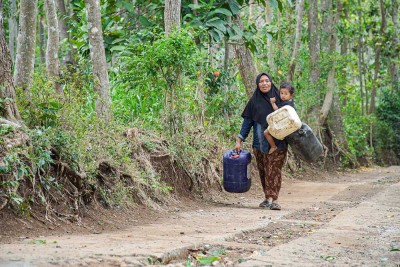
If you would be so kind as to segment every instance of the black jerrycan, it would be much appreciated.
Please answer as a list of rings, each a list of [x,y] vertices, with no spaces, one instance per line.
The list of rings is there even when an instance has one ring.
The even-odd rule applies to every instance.
[[[301,159],[305,161],[310,163],[315,161],[323,154],[323,149],[322,145],[315,135],[310,127],[307,124],[303,123],[300,129],[289,135],[285,138],[291,147],[294,153]]]
[[[238,153],[231,149],[224,152],[223,161],[223,185],[224,189],[228,192],[235,193],[242,193],[247,192],[250,188],[251,184],[250,171],[251,153],[248,151],[243,149]]]

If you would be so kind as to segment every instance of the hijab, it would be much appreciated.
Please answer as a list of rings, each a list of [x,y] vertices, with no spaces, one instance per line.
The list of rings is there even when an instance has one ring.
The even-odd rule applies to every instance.
[[[273,84],[272,79],[270,75],[266,73],[260,73],[256,79],[256,88],[252,96],[248,102],[242,114],[242,117],[248,117],[254,121],[260,124],[265,128],[268,126],[266,120],[267,115],[268,115],[274,111],[270,102],[270,98],[275,97],[276,99],[276,103],[279,104],[280,102],[280,97],[279,92],[275,85]],[[265,93],[261,92],[259,85],[260,80],[263,75],[267,76],[271,83],[271,88],[269,92]]]

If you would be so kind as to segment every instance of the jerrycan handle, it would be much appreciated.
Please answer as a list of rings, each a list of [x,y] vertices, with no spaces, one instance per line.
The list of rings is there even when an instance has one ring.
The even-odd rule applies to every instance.
[[[306,134],[307,130],[302,128],[301,127],[298,131],[299,135],[300,135],[302,136]]]
[[[230,158],[234,158],[233,159],[241,157],[240,156],[241,149],[238,154],[235,150],[232,149],[230,154]]]

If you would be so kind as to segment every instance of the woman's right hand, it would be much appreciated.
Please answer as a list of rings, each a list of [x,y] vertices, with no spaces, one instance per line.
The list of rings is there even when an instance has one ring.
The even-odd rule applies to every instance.
[[[236,144],[234,148],[234,152],[235,151],[238,153],[240,153],[242,140],[239,138],[236,139]]]

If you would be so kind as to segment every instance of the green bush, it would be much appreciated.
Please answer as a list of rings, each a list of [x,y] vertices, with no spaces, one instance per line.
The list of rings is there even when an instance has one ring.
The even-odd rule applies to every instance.
[[[137,42],[137,38],[133,37],[133,41],[128,46],[120,58],[119,64],[115,69],[112,84],[112,93],[114,113],[117,119],[126,122],[133,121],[137,119],[146,122],[148,126],[153,125],[159,125],[160,119],[165,115],[180,114],[197,106],[194,98],[195,94],[195,87],[193,86],[198,79],[198,73],[201,68],[201,61],[200,52],[196,47],[192,35],[189,30],[182,30],[171,33],[167,38],[164,34],[156,35],[151,39],[145,42]],[[182,116],[177,123],[182,124]]]
[[[389,88],[384,88],[382,92],[382,96],[376,109],[376,114],[378,122],[378,126],[376,130],[376,143],[378,149],[392,150],[400,161],[400,98],[399,93],[393,90],[387,89]]]

